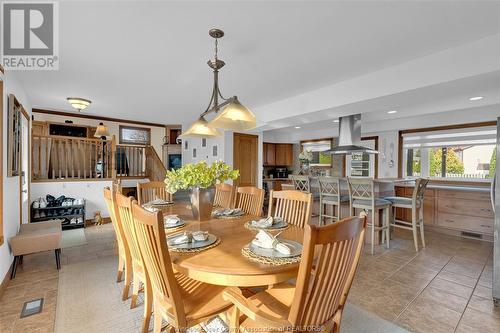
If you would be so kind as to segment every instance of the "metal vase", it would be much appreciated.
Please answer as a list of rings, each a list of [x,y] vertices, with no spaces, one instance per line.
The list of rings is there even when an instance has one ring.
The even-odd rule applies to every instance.
[[[210,220],[212,211],[215,194],[215,190],[214,186],[209,188],[190,188],[189,193],[191,203],[191,207],[194,219],[200,221]]]

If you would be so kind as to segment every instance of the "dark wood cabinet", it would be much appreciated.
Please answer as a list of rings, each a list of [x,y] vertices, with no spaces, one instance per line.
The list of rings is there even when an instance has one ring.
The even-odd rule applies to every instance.
[[[293,144],[285,144],[263,143],[263,166],[293,166]]]

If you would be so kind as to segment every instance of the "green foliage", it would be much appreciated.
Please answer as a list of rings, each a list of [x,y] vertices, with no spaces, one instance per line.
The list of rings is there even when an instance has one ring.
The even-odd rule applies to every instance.
[[[463,174],[464,170],[464,166],[462,162],[459,158],[455,151],[448,148],[446,156],[446,172],[449,173],[459,174]],[[442,161],[442,149],[434,149],[430,154],[430,176],[437,176],[441,175]]]
[[[319,154],[319,164],[331,164],[332,159],[332,155],[325,154],[321,152]]]
[[[194,187],[203,188],[208,188],[218,183],[222,183],[230,179],[234,180],[238,178],[239,174],[239,170],[232,170],[230,166],[221,161],[215,162],[209,167],[205,161],[186,165],[176,170],[168,170],[166,176],[165,182],[167,191],[170,193],[174,193],[181,189],[196,188]]]
[[[496,156],[497,158],[496,150],[497,152],[496,146],[493,150],[492,155],[490,161],[489,169],[489,173],[488,177],[491,178],[493,178],[495,172],[496,162]]]

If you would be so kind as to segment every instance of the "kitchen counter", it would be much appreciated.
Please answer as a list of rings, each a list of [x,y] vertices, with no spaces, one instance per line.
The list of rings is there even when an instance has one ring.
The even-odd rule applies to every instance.
[[[490,191],[490,186],[483,186],[479,185],[475,186],[470,185],[464,186],[466,185],[453,185],[429,184],[426,189],[449,190],[469,191],[474,192],[485,192],[489,193]],[[397,184],[398,187],[414,187],[414,183],[413,181],[408,183]]]

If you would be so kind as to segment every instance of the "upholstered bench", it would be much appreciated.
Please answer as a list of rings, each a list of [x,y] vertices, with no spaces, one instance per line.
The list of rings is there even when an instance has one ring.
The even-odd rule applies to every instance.
[[[17,266],[22,259],[23,255],[52,250],[55,251],[57,269],[60,269],[60,247],[62,231],[61,224],[63,220],[53,220],[51,221],[23,224],[22,224],[17,235],[9,239],[9,242],[14,256],[14,262],[11,276],[11,280],[15,277]]]

